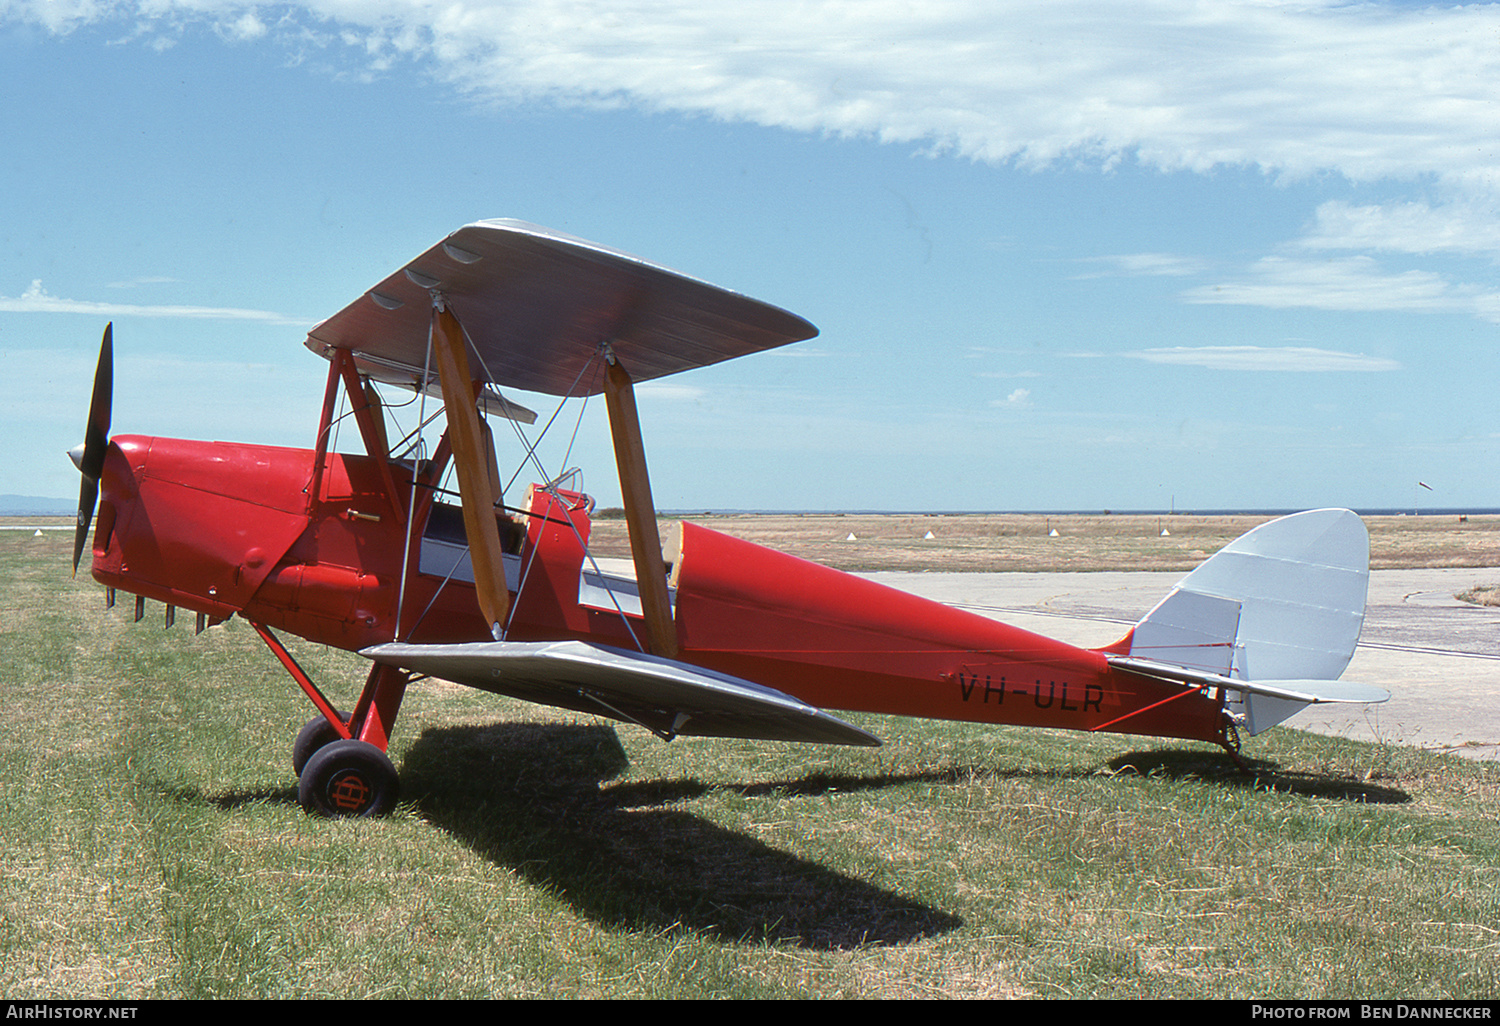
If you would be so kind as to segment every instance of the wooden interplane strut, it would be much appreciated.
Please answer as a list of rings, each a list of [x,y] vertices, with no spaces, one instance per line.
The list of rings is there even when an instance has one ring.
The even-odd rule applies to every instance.
[[[612,357],[608,363],[605,378],[605,395],[637,581],[651,654],[668,658],[677,658],[678,644],[668,592],[665,567],[631,377],[618,360]]]
[[[502,560],[502,547],[495,512],[498,497],[491,436],[478,415],[473,379],[468,362],[463,330],[457,318],[443,305],[434,306],[432,321],[433,358],[438,368],[455,468],[459,481],[466,536],[469,546],[479,604],[493,635],[498,641],[509,607]]]

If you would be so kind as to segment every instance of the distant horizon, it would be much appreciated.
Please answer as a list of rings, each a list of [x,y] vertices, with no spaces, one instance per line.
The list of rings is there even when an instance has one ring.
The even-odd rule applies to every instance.
[[[658,508],[657,515],[670,517],[775,515],[882,516],[972,516],[976,515],[1111,516],[1280,516],[1321,507],[1199,507],[1171,509],[1132,509],[1107,507],[1056,509],[927,509],[830,508],[812,509],[697,507]],[[76,500],[28,496],[0,495],[0,517],[25,516],[74,517]],[[1500,515],[1500,507],[1416,507],[1408,506],[1348,507],[1361,516]],[[596,509],[595,520],[605,510],[616,507],[600,506]]]

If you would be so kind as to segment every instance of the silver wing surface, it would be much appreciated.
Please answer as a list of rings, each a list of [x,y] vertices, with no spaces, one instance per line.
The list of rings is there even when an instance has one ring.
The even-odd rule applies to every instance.
[[[872,746],[881,744],[877,737],[781,692],[745,680],[671,660],[579,641],[528,643],[506,642],[435,644],[388,643],[363,650],[361,654],[376,661],[531,702],[638,723],[667,738],[682,735]]]
[[[520,221],[492,220],[473,223],[456,231],[310,332],[306,345],[325,357],[333,347],[352,350],[360,373],[415,389],[423,383],[433,294],[439,292],[461,322],[494,385],[561,396],[598,394],[603,388],[600,374],[581,381],[580,374],[607,342],[637,383],[814,337],[818,330],[805,320],[782,309],[690,277],[635,256]]]

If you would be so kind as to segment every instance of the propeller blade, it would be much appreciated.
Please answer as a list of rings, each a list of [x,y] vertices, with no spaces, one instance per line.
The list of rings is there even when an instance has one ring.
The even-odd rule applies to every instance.
[[[107,450],[111,417],[113,368],[112,322],[105,329],[96,370],[84,442],[81,448],[70,453],[82,476],[73,557],[73,572],[75,576],[88,535],[98,498],[99,482]]]
[[[73,573],[75,577],[83,550],[87,542],[93,514],[99,491],[98,479],[83,477],[81,486],[73,555]]]

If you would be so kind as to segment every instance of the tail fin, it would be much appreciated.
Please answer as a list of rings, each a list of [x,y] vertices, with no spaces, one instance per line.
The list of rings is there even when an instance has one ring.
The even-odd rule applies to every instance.
[[[1233,542],[1189,574],[1111,651],[1110,662],[1123,668],[1193,683],[1222,685],[1229,692],[1227,705],[1252,735],[1277,723],[1314,701],[1383,701],[1389,695],[1377,688],[1333,683],[1348,665],[1361,632],[1368,586],[1368,534],[1359,516],[1346,509],[1324,509],[1289,515],[1259,526]]]

